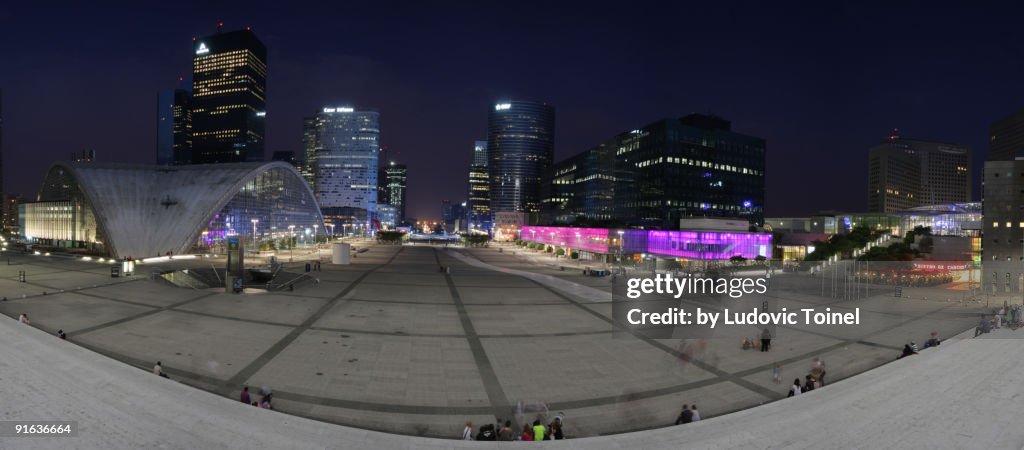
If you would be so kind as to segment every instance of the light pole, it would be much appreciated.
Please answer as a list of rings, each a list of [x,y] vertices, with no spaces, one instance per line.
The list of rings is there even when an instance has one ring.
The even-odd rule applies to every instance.
[[[294,235],[295,225],[291,225],[288,227],[289,231],[289,240],[288,244],[289,250],[289,257],[290,263],[293,259]]]
[[[253,240],[254,250],[258,250],[257,226],[258,222],[259,224],[259,219],[253,218],[251,220],[253,227]]]

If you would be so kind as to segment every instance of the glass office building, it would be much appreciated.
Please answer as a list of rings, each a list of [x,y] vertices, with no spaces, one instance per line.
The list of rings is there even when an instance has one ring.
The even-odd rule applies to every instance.
[[[211,163],[255,161],[264,161],[264,137],[265,133],[267,56],[266,48],[250,29],[216,34],[197,39],[193,43],[193,84],[191,105],[192,133],[192,152],[190,160],[178,163],[206,164]]]
[[[545,103],[522,101],[504,101],[494,104],[489,113],[487,150],[490,194],[489,203],[492,219],[499,213],[538,213],[540,204],[540,186],[542,174],[552,164],[554,153],[555,110],[553,106]]]
[[[378,161],[380,146],[379,112],[358,110],[351,107],[325,107],[316,117],[315,126],[316,134],[315,187],[318,202],[327,214],[352,217],[354,221],[368,224],[374,217],[378,198]],[[346,212],[335,214],[329,211],[342,211]],[[396,207],[403,207],[390,203]]]

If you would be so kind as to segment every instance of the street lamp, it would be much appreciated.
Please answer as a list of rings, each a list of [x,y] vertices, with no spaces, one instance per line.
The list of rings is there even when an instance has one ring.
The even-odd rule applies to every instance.
[[[257,228],[257,224],[259,223],[259,219],[253,218],[251,220],[253,227],[253,241],[254,249],[258,249]]]
[[[288,226],[289,232],[289,240],[288,244],[289,250],[289,257],[290,263],[293,259],[294,235],[295,224]]]

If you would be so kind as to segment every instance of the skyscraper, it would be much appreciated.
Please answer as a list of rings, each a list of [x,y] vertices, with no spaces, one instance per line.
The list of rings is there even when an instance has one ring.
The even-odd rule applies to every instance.
[[[300,174],[304,177],[314,192],[316,191],[316,174],[315,170],[316,154],[319,143],[317,137],[317,133],[319,116],[312,116],[303,118],[303,123],[302,146],[304,151],[302,161],[299,170]]]
[[[380,201],[394,207],[396,224],[400,224],[405,220],[406,214],[407,174],[407,167],[403,164],[396,164],[392,162],[383,168],[384,179],[382,184],[385,192],[384,197]]]
[[[893,135],[869,150],[869,193],[868,204],[869,212],[891,213],[920,206],[971,201],[971,150],[968,146],[903,138]]]
[[[358,111],[350,107],[325,107],[315,120],[316,140],[314,172],[317,199],[322,208],[347,208],[347,212],[332,215],[342,215],[354,218],[359,221],[368,221],[373,218],[378,200],[378,160],[380,133],[378,112],[372,111]]]
[[[192,130],[190,101],[192,95],[185,89],[167,89],[158,93],[157,136],[157,164],[163,165],[178,164],[188,164],[192,157]]]
[[[3,201],[4,196],[7,192],[4,190],[3,177],[3,111],[2,90],[0,90],[0,201]]]
[[[1024,110],[1022,110],[1004,117],[991,124],[989,129],[990,143],[988,161],[1012,161],[1018,156],[1024,156]]]
[[[524,101],[506,101],[495,104],[489,113],[487,150],[490,191],[490,206],[492,218],[501,213],[518,213],[533,214],[539,210],[539,191],[542,173],[553,162],[554,150],[555,110],[550,104]]]
[[[490,228],[491,220],[489,198],[489,187],[487,141],[474,141],[473,157],[468,172],[466,215],[467,229],[471,231],[476,230],[487,232]]]
[[[192,109],[191,113],[193,142],[191,163],[196,164],[224,162],[264,161],[264,121],[266,112],[265,91],[267,68],[267,55],[266,48],[250,29],[221,33],[218,26],[218,33],[194,41]]]
[[[679,119],[666,119],[617,135],[600,145],[556,164],[546,172],[543,220],[547,223],[574,223],[581,219],[593,224],[611,223],[677,230],[683,217],[707,217],[743,218],[754,224],[763,223],[765,152],[765,139],[733,132],[730,122],[718,117],[692,113]]]

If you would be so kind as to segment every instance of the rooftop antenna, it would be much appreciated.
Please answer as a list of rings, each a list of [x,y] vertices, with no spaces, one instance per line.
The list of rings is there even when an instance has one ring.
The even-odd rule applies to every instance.
[[[893,129],[889,137],[890,142],[891,141],[895,141],[899,139],[900,137],[898,128],[893,128]]]
[[[218,20],[217,25],[217,33],[221,33],[223,28],[224,24],[223,20]]]

